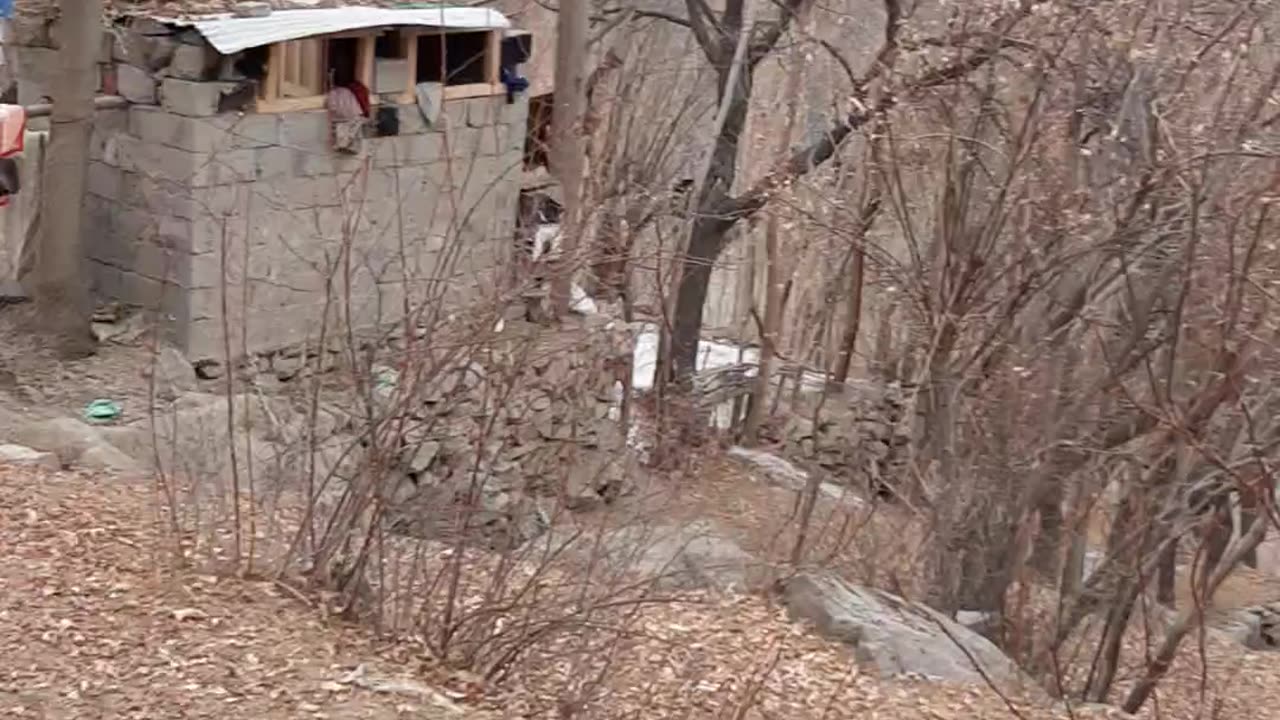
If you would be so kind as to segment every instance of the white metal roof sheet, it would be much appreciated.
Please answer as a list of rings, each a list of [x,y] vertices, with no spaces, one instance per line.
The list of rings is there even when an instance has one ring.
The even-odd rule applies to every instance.
[[[509,29],[510,23],[504,15],[493,9],[476,7],[383,8],[354,6],[334,8],[277,10],[264,17],[239,17],[227,14],[181,18],[154,18],[165,23],[194,27],[221,54],[231,54],[250,48],[319,35],[386,26],[417,26],[456,29]]]

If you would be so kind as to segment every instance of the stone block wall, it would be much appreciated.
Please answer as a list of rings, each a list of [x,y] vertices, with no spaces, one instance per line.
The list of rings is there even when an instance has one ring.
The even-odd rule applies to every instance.
[[[165,51],[167,65],[157,71],[155,58],[138,49],[115,65],[114,78],[132,104],[125,110],[98,113],[94,131],[85,212],[90,272],[97,295],[158,312],[171,340],[193,360],[223,357],[224,313],[232,332],[231,353],[258,352],[315,340],[324,321],[333,333],[347,321],[362,329],[401,318],[406,298],[414,303],[441,296],[459,302],[493,287],[513,237],[528,99],[507,103],[505,96],[447,101],[437,122],[429,128],[415,105],[398,106],[399,135],[366,139],[362,155],[339,154],[330,148],[330,129],[325,111],[261,114],[227,110],[243,91],[243,83],[224,78],[197,39],[186,35],[178,45],[195,51]]]

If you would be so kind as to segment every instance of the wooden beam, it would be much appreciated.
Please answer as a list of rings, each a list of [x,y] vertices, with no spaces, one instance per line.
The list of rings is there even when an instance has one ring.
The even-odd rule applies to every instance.
[[[502,30],[495,30],[488,33],[485,56],[485,78],[488,83],[495,84],[499,83],[500,73]]]
[[[505,86],[499,83],[495,84],[487,83],[473,83],[460,85],[446,86],[443,90],[443,96],[445,100],[449,100],[479,97],[501,96],[506,94]]]
[[[356,77],[371,93],[374,86],[373,80],[374,76],[375,54],[375,35],[365,35],[358,38],[358,57],[356,71]]]
[[[400,99],[400,104],[409,104],[416,103],[417,67],[418,33],[406,33],[403,38],[404,46],[404,53],[408,63],[406,75],[407,79],[407,86],[404,94]]]
[[[325,109],[327,96],[321,95],[303,97],[287,98],[279,98],[272,100],[261,99],[257,102],[256,111],[263,114],[295,112]]]
[[[269,102],[278,99],[280,95],[281,80],[285,62],[285,48],[283,44],[277,43],[270,46],[268,63],[267,74],[262,90],[262,99]]]

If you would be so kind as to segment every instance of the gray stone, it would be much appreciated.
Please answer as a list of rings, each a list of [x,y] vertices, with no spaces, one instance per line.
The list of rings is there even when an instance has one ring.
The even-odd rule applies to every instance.
[[[9,464],[38,467],[56,471],[61,468],[61,463],[54,453],[46,451],[38,451],[25,446],[12,444],[0,444],[0,464]]]
[[[218,114],[224,97],[236,91],[240,84],[229,82],[198,82],[169,77],[162,81],[160,90],[161,104],[167,110],[183,115],[195,117],[206,117]]]
[[[142,471],[143,465],[112,445],[105,442],[86,449],[75,462],[75,466],[86,469],[93,470],[126,473],[138,473]]]
[[[613,572],[628,574],[657,588],[669,590],[715,590],[723,592],[748,592],[764,589],[770,585],[771,569],[721,533],[709,521],[698,521],[684,525],[632,526],[609,532],[601,538],[583,536],[569,543],[567,549],[587,562],[602,563]]]
[[[235,4],[232,9],[232,13],[237,17],[248,18],[271,16],[272,8],[269,2],[242,1]]]
[[[441,443],[433,441],[425,441],[410,449],[408,460],[406,464],[409,472],[416,474],[421,474],[427,471],[440,452]]]
[[[210,380],[217,379],[223,376],[225,370],[222,364],[216,360],[204,359],[194,363],[194,369],[197,377],[204,380]]]
[[[782,599],[792,619],[811,623],[821,635],[854,647],[859,661],[885,678],[910,673],[947,681],[984,683],[984,675],[1007,691],[1026,686],[1027,681],[1015,663],[986,638],[930,608],[878,590],[853,585],[832,575],[805,573],[782,582]],[[981,673],[974,665],[975,661],[982,666]]]
[[[180,44],[175,47],[172,57],[164,72],[168,76],[182,79],[198,81],[212,79],[216,77],[220,63],[218,54],[209,47],[203,43],[198,45],[192,44]]]
[[[63,467],[79,466],[94,469],[107,470],[134,471],[138,469],[138,464],[108,442],[97,429],[73,418],[58,418],[26,425],[15,430],[15,441],[31,448],[55,454]]]
[[[158,397],[165,400],[173,400],[183,393],[196,390],[196,376],[192,365],[179,350],[170,346],[162,346],[155,356],[154,365],[143,369],[144,378],[150,376],[154,367],[155,392]]]
[[[171,36],[171,32],[167,26],[153,19],[142,17],[134,17],[127,28],[115,32],[112,54],[114,59],[146,69],[153,72],[161,69],[169,63],[177,44]]]
[[[155,105],[158,101],[158,82],[148,71],[130,64],[118,64],[117,69],[117,92],[132,104]]]

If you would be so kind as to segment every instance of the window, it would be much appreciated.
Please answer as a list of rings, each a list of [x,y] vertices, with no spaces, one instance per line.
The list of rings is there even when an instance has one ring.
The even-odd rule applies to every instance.
[[[442,31],[423,28],[400,28],[390,30],[364,31],[277,43],[264,51],[257,109],[261,112],[284,112],[323,108],[326,94],[333,88],[358,80],[371,90],[375,103],[379,95],[392,96],[400,103],[415,102],[415,86],[421,82],[439,82],[445,85],[444,98],[451,99],[504,94],[505,90],[500,82],[502,30],[464,31]]]
[[[413,72],[410,87],[419,82],[438,82],[445,85],[445,98],[455,98],[499,94],[504,92],[499,83],[499,71],[501,31],[437,32],[420,33],[411,43],[414,53]]]
[[[372,58],[374,43],[373,35],[355,35],[304,39],[275,44],[270,47],[265,78],[260,87],[258,106],[259,112],[284,112],[324,108],[325,95],[330,89],[359,80],[367,85],[373,70]]]
[[[282,51],[284,65],[280,75],[279,96],[285,98],[296,98],[320,95],[325,93],[324,52],[324,40],[308,39],[284,43]]]

